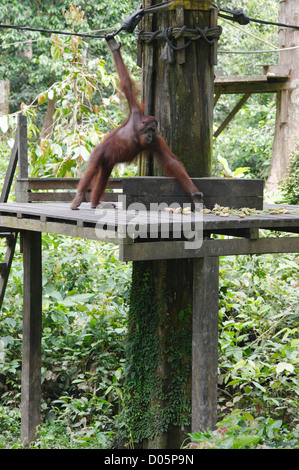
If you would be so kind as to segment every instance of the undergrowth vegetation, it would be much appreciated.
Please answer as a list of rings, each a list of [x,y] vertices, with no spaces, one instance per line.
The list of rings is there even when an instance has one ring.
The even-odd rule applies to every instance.
[[[127,315],[131,277],[131,265],[118,262],[118,252],[113,245],[104,244],[45,234],[43,238],[43,288],[42,385],[42,422],[39,438],[35,445],[41,448],[105,448],[130,442],[130,431],[122,417],[124,404],[125,350],[127,327]],[[261,256],[240,256],[221,259],[219,332],[219,417],[218,430],[190,435],[191,446],[225,448],[250,447],[299,447],[298,399],[299,391],[299,362],[298,257],[294,255],[265,255]],[[0,359],[0,448],[20,448],[20,389],[22,322],[22,257],[18,253],[15,258],[1,318]]]

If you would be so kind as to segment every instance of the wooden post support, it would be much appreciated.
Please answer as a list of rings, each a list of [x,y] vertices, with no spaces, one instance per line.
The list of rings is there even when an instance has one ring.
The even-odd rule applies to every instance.
[[[19,178],[28,178],[28,153],[27,148],[28,150],[27,135],[27,120],[26,116],[18,115],[18,123],[17,134],[18,148],[19,170]]]
[[[143,74],[143,96],[146,107],[145,113],[153,115],[157,118],[160,132],[172,150],[184,164],[190,177],[210,177],[212,169],[214,73],[213,66],[216,60],[215,47],[202,38],[189,43],[182,53],[172,47],[170,55],[169,43],[162,39],[144,45],[142,58]],[[131,332],[140,331],[140,327],[136,322],[136,311],[138,306],[138,322],[142,322],[146,314],[153,318],[150,308],[156,299],[160,305],[155,310],[155,321],[157,325],[159,350],[163,351],[167,345],[174,341],[173,336],[178,332],[177,319],[187,315],[194,295],[196,303],[196,319],[200,311],[199,303],[210,302],[209,290],[216,291],[215,287],[211,287],[211,282],[219,283],[215,276],[209,275],[207,279],[201,280],[200,290],[203,301],[193,293],[193,264],[191,259],[181,260],[143,262],[141,266],[134,262],[133,269],[133,280],[146,279],[146,289],[141,292],[133,290],[129,319]],[[185,412],[187,405],[183,406],[184,412],[176,404],[170,413],[167,407],[171,395],[172,403],[177,403],[183,398],[188,405],[191,398],[191,374],[180,379],[184,385],[182,390],[167,390],[175,371],[191,371],[191,352],[182,354],[180,361],[170,365],[169,358],[162,354],[159,358],[154,376],[159,376],[163,370],[164,395],[164,405],[161,405],[161,398],[153,396],[149,402],[142,401],[144,392],[143,377],[137,377],[141,369],[136,372],[135,378],[136,382],[134,404],[135,408],[142,407],[143,413],[140,417],[140,421],[132,431],[132,436],[135,432],[145,448],[174,448],[186,438],[189,426],[178,425],[178,419],[186,422]],[[180,26],[205,29],[217,23],[213,0],[182,1],[169,4],[169,8],[155,13],[149,26],[145,20],[140,28],[146,31],[167,31],[168,28]],[[206,395],[206,389],[209,385],[197,383],[193,409],[198,409],[197,404],[210,410],[209,402],[214,403],[214,397]],[[165,426],[156,415],[157,423],[152,425],[150,438],[140,437],[148,425],[147,416],[152,415],[153,410],[159,410],[165,406]],[[140,166],[142,176],[156,176],[162,173],[156,158],[152,162],[144,156],[146,163]],[[198,373],[195,366],[194,382],[205,381],[205,376],[209,376],[202,367]],[[189,337],[189,347],[191,339],[190,324],[181,324],[182,330],[181,338]],[[200,344],[204,334],[199,331],[202,319],[196,323],[195,344]],[[149,360],[144,349],[138,353],[145,363]],[[143,0],[143,7],[156,4],[151,0]],[[175,48],[183,42],[179,39],[172,42]],[[174,418],[177,412],[181,413],[180,418]],[[144,295],[143,302],[140,302],[140,295]],[[217,340],[213,345],[217,352]],[[145,334],[141,340],[149,339]]]
[[[291,86],[289,90],[284,90],[277,94],[277,108],[274,138],[269,176],[266,183],[266,188],[269,193],[275,192],[279,187],[281,180],[288,174],[289,160],[290,155],[296,150],[299,133],[299,116],[298,112],[299,100],[298,86],[299,72],[299,51],[298,47],[299,41],[299,31],[291,28],[278,28],[279,50],[279,66],[285,67],[289,72],[290,77],[289,82]],[[299,2],[296,0],[280,0],[279,5],[278,22],[288,24],[297,24],[299,16]]]
[[[18,115],[18,125],[15,140],[7,170],[5,180],[3,185],[1,194],[0,198],[0,202],[7,202],[15,174],[16,167],[19,160],[19,176],[24,178],[28,178],[28,170],[27,141],[27,121],[26,116]]]
[[[217,418],[217,378],[218,356],[218,297],[219,275],[219,257],[205,257],[193,259],[193,309],[192,342],[192,413],[191,428],[192,432],[204,431],[208,428],[212,429],[215,426]]]
[[[36,428],[40,423],[41,378],[41,342],[42,308],[42,299],[41,232],[24,231],[23,236],[23,254],[24,276],[23,313],[23,331],[22,374],[21,411],[21,439],[25,446],[28,446],[30,442],[34,441],[36,436]]]

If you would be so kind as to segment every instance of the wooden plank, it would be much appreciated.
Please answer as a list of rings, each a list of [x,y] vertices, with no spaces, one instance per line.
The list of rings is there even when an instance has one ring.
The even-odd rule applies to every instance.
[[[263,196],[263,180],[257,179],[231,178],[220,178],[208,177],[206,178],[191,178],[194,184],[200,187],[203,192],[208,196],[222,196],[224,192],[232,195],[247,196]],[[124,194],[129,195],[141,196],[152,195],[159,193],[161,197],[166,196],[186,196],[185,192],[175,178],[165,177],[129,177],[123,179],[123,190]]]
[[[239,77],[235,76],[218,76],[215,78],[214,85],[215,93],[228,94],[258,93],[274,93],[284,89],[290,89],[292,85],[289,81],[289,77],[286,73],[282,75],[270,76],[263,75],[253,76],[243,76]]]
[[[46,189],[50,190],[59,189],[75,189],[81,178],[18,178],[17,182],[23,183],[27,183],[26,185],[27,189],[34,190]],[[108,183],[107,188],[110,189],[122,189],[122,182],[123,178],[111,178]]]
[[[71,202],[75,196],[75,190],[79,181],[79,178],[17,178],[15,187],[16,201],[20,202],[49,201],[62,201]],[[103,200],[116,201],[119,193],[122,188],[122,178],[113,178],[108,182],[107,191]],[[86,200],[89,200],[89,195],[87,191]],[[118,192],[114,193],[110,191],[117,190]],[[39,192],[42,190],[46,190],[48,192]],[[58,190],[66,190],[64,192]],[[73,192],[67,190],[73,190]]]
[[[204,257],[193,260],[193,303],[192,326],[192,410],[191,431],[196,432],[214,428],[217,420],[217,379],[218,357],[218,314],[219,262],[219,258]]]
[[[262,209],[263,205],[263,181],[254,179],[230,178],[191,178],[195,185],[203,192],[205,205],[209,208],[213,208],[216,203],[225,206],[238,208],[243,207],[249,207],[258,209]],[[175,178],[155,177],[136,177],[134,178],[126,178],[123,182],[123,192],[126,197],[126,208],[136,202],[144,204],[147,209],[150,209],[150,204],[158,204],[164,202],[169,205],[176,202],[180,204],[191,204],[190,197],[181,187]]]
[[[16,183],[17,185],[21,185],[26,191],[31,190],[47,190],[64,189],[68,190],[72,189],[74,190],[79,182],[80,178],[17,178]]]
[[[272,82],[276,81],[277,82],[286,81],[290,78],[288,73],[272,76],[268,76],[267,74],[259,75],[232,76],[217,75],[215,78],[215,85],[237,84],[239,85],[244,83],[257,84],[265,83],[270,81]]]
[[[51,201],[56,202],[70,202],[74,199],[75,195],[75,192],[50,192],[46,193],[36,192],[37,193],[28,192],[28,202],[46,202]]]
[[[215,203],[226,206],[238,208],[241,207],[249,207],[258,209],[262,209],[263,199],[263,180],[256,180],[221,178],[193,178],[194,182],[204,194],[205,205],[209,208],[213,208]],[[138,203],[143,204],[145,208],[150,209],[150,204],[156,204],[165,203],[169,205],[175,202],[179,203],[180,205],[187,204],[191,205],[191,200],[174,178],[156,177],[135,177],[131,178],[115,179],[110,182],[109,187],[118,190],[122,188],[123,192],[126,196],[126,207],[128,208],[131,204]],[[16,201],[21,202],[48,201],[71,201],[75,193],[29,192],[35,190],[65,189],[66,191],[74,186],[73,178],[68,179],[54,179],[50,181],[47,179],[18,179],[16,183]],[[119,192],[112,193],[106,192],[104,200],[109,201],[117,202],[119,197],[123,193]]]
[[[24,291],[23,310],[23,340],[22,363],[21,418],[21,441],[27,446],[36,439],[36,428],[40,423],[41,378],[41,343],[42,321],[42,270],[41,247],[41,233],[27,231],[23,233],[23,250],[24,282],[23,287]]]
[[[162,259],[169,259],[176,258],[180,259],[187,258],[198,258],[206,256],[211,257],[227,256],[251,254],[282,253],[299,253],[299,237],[280,237],[276,238],[244,239],[204,240],[199,248],[187,249],[184,241],[163,241],[136,243],[130,243],[124,242],[120,244],[120,250],[119,257],[121,261],[144,261]]]
[[[181,206],[191,206],[191,199],[188,195],[184,196],[161,196],[157,193],[150,196],[126,196],[126,209],[131,210],[139,204],[148,210],[156,210],[155,207],[162,207],[162,205],[167,206],[171,206],[175,204]],[[207,208],[212,210],[216,204],[223,206],[237,209],[245,207],[254,208],[260,210],[263,208],[263,200],[262,196],[247,196],[243,197],[241,196],[227,195],[224,193],[220,196],[206,196],[204,192],[204,203]]]
[[[70,202],[74,199],[76,192],[45,192],[47,193],[38,192],[34,193],[30,192],[28,194],[28,202]],[[119,193],[114,193],[106,192],[104,196],[103,201],[116,202],[118,201]],[[86,199],[89,200],[89,198],[87,195]]]
[[[2,223],[5,224],[13,229],[21,231],[23,230],[30,231],[34,231],[44,233],[50,233],[78,238],[107,242],[108,243],[119,243],[120,241],[117,231],[94,224],[92,227],[78,224],[68,224],[56,221],[35,219],[26,219],[7,216],[5,217],[0,217]]]
[[[79,211],[71,211],[69,204],[61,203],[33,203],[29,204],[23,203],[0,204],[0,226],[18,230],[50,231],[55,227],[55,233],[95,238],[94,230],[112,230],[114,234],[113,238],[116,244],[119,240],[118,233],[119,229],[124,233],[129,230],[134,232],[134,225],[138,227],[138,231],[147,233],[153,230],[157,230],[157,238],[165,228],[170,227],[170,234],[176,225],[190,224],[190,230],[194,230],[195,224],[202,219],[202,215],[194,213],[190,215],[170,214],[164,211],[160,212],[156,211],[126,211],[112,208],[109,204],[95,210],[90,208],[89,203],[83,203]],[[297,232],[299,227],[299,212],[283,214],[259,214],[241,219],[237,216],[221,217],[214,214],[203,214],[203,231],[213,233],[229,233],[236,236],[250,236],[250,230],[259,228],[282,231]]]

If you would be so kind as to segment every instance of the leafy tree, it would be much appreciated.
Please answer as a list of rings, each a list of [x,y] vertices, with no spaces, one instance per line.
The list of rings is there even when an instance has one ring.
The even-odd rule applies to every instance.
[[[51,34],[11,29],[0,28],[0,38],[1,42],[0,55],[0,77],[9,79],[11,83],[11,92],[10,101],[11,111],[14,112],[19,109],[22,102],[29,104],[42,89],[46,89],[61,78],[61,70],[52,66],[50,58],[51,42]],[[21,2],[0,0],[0,23],[53,30],[67,30],[69,24],[63,13],[69,8],[69,0],[42,1],[38,0],[34,2],[26,0]],[[79,24],[75,25],[76,32],[96,31],[104,29],[103,33],[107,33],[107,28],[118,29],[125,17],[137,8],[137,1],[118,2],[114,0],[108,2],[89,1],[87,5],[83,0],[76,0],[76,6],[84,8],[85,13],[84,20]],[[105,42],[100,39],[89,39],[86,45],[86,51],[89,58],[93,59],[108,56]],[[132,45],[132,37],[124,38],[125,45]]]
[[[116,124],[118,124],[122,114],[118,98],[115,94],[115,69],[113,65],[113,74],[109,75],[106,70],[109,69],[110,55],[107,55],[108,65],[103,57],[99,57],[96,50],[100,40],[106,54],[108,50],[104,39],[95,41],[91,50],[85,38],[67,35],[52,34],[47,44],[51,49],[42,54],[36,59],[39,65],[45,65],[41,70],[47,69],[51,77],[41,74],[34,84],[39,93],[21,106],[22,113],[27,114],[30,145],[30,158],[32,166],[31,175],[36,176],[75,176],[79,174],[91,151],[107,131]],[[64,27],[59,29],[74,31],[90,30],[85,12],[81,7],[71,3],[68,9],[64,9],[63,18]],[[104,4],[97,8],[98,14],[109,14],[113,18],[116,14],[116,4],[113,2],[104,9]],[[0,124],[1,130],[6,131],[11,120],[2,116]],[[24,87],[30,84],[31,77],[35,78],[38,74],[39,67],[35,69],[23,83]],[[132,37],[126,37],[125,42],[132,44]],[[91,18],[91,5],[88,6],[89,13]],[[46,118],[42,125],[45,114]]]

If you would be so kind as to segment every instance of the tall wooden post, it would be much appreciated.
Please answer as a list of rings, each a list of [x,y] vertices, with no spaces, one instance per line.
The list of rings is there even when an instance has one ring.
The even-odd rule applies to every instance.
[[[22,364],[21,418],[21,439],[25,446],[28,446],[30,442],[34,441],[36,437],[36,428],[40,423],[41,380],[41,340],[42,318],[42,279],[41,256],[41,234],[37,232],[26,231],[22,233],[23,239],[24,290],[23,299],[23,341]]]
[[[140,439],[144,448],[178,448],[190,430],[190,416],[192,380],[192,343],[197,365],[200,365],[199,354],[203,354],[202,363],[206,360],[210,363],[199,371],[194,370],[193,381],[209,381],[208,387],[202,383],[194,392],[192,400],[192,415],[196,416],[194,427],[214,426],[216,417],[215,390],[215,347],[217,357],[217,331],[210,335],[207,342],[207,330],[215,327],[218,315],[216,266],[212,270],[208,259],[194,265],[195,278],[193,283],[193,258],[182,260],[139,262],[133,263],[133,279],[130,312],[130,328],[128,353],[129,371],[126,381],[132,415],[130,421],[133,439]],[[203,39],[191,41],[189,46],[178,51],[172,50],[165,40],[154,40],[149,45],[143,44],[142,58],[143,76],[143,95],[147,113],[157,117],[161,134],[184,164],[191,177],[211,176],[213,95],[215,48]],[[164,30],[169,27],[185,25],[189,28],[215,26],[217,16],[211,0],[176,1],[174,7],[144,17],[141,28],[146,31]],[[140,175],[159,175],[160,171],[154,159],[148,156],[140,162]],[[173,43],[176,47],[187,42],[187,38],[181,37]],[[213,291],[213,303],[207,292],[215,281]],[[189,314],[192,309],[195,328],[192,341],[192,319]],[[157,2],[143,1],[145,8]],[[204,307],[201,303],[198,293],[203,293]],[[208,326],[208,318],[212,318],[212,324]],[[212,350],[213,358],[208,357]],[[206,407],[204,414],[200,412]],[[207,396],[212,391],[212,397]]]
[[[218,362],[218,297],[219,275],[219,257],[204,257],[193,260],[194,273],[193,314],[192,337],[192,422],[191,428],[193,432],[203,431],[209,428],[213,428],[216,423],[217,415],[217,384]]]
[[[162,40],[153,42],[148,46],[143,46],[143,97],[147,113],[154,116],[158,119],[160,131],[172,150],[185,165],[190,176],[195,177],[202,177],[211,176],[213,137],[213,112],[214,78],[213,66],[215,62],[214,46],[209,45],[204,39],[191,41],[189,46],[178,51],[173,50]],[[194,28],[198,26],[202,29],[216,25],[217,21],[216,9],[213,8],[213,1],[199,0],[175,2],[176,7],[151,15],[147,15],[143,21],[142,28],[146,30],[155,31],[177,26]],[[154,159],[152,169],[148,162],[143,160],[140,171],[149,175],[158,175],[162,172]],[[178,42],[173,41],[175,47],[181,47],[188,39],[181,38]],[[145,1],[145,6],[155,2]]]
[[[18,115],[17,141],[18,142],[19,172],[19,178],[28,178],[28,148],[27,125],[27,120],[26,116],[22,115]]]
[[[283,66],[290,74],[291,89],[277,92],[277,109],[275,131],[270,171],[266,185],[266,189],[271,192],[277,190],[281,181],[287,174],[289,162],[289,157],[296,147],[296,142],[299,136],[299,92],[298,88],[299,72],[299,49],[295,47],[299,45],[299,31],[287,28],[279,28],[279,47],[282,49],[279,55],[279,65]],[[280,0],[279,13],[279,22],[287,24],[299,25],[299,2],[296,0]]]

